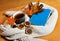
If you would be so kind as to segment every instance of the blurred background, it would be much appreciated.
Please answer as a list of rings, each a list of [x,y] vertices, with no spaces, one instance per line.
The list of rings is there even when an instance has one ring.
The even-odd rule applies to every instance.
[[[41,37],[37,37],[39,38],[42,38],[47,40],[50,41],[60,41],[60,31],[59,33],[60,29],[60,0],[0,0],[0,23],[2,23],[5,18],[5,16],[3,16],[3,13],[8,10],[19,10],[25,7],[27,3],[28,4],[30,1],[33,2],[39,1],[47,4],[57,9],[58,11],[59,16],[58,19],[57,23],[55,27],[56,27],[54,31],[49,35]],[[7,41],[1,37],[0,36],[0,41]]]

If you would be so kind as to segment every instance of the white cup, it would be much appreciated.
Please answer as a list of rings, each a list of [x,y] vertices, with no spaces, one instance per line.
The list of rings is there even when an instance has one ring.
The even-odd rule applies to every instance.
[[[13,15],[14,20],[15,18],[15,23],[18,24],[20,24],[24,22],[25,20],[25,13],[22,11],[18,11],[14,14]]]

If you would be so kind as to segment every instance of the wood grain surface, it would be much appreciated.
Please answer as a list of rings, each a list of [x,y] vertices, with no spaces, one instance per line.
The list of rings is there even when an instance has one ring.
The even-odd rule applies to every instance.
[[[3,23],[6,18],[3,14],[5,11],[12,10],[18,10],[22,9],[25,5],[31,1],[33,2],[37,2],[38,1],[43,2],[51,6],[55,7],[58,11],[58,17],[59,15],[57,23],[54,30],[51,34],[47,35],[48,36],[39,37],[37,38],[42,38],[47,40],[50,41],[60,41],[60,0],[0,0],[0,24]],[[7,41],[1,37],[0,36],[0,41]]]

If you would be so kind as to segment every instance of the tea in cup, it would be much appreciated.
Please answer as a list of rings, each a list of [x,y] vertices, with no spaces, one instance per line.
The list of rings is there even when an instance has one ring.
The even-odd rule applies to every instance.
[[[16,24],[20,24],[24,22],[25,20],[25,15],[23,11],[19,11],[21,12],[17,12],[14,17],[15,21]]]

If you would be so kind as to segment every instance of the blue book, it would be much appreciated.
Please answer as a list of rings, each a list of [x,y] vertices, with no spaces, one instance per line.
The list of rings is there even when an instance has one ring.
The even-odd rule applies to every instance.
[[[40,26],[45,26],[46,23],[50,15],[51,11],[50,9],[43,9],[43,11],[36,14],[33,14],[29,21],[32,23],[30,24],[32,24]]]

